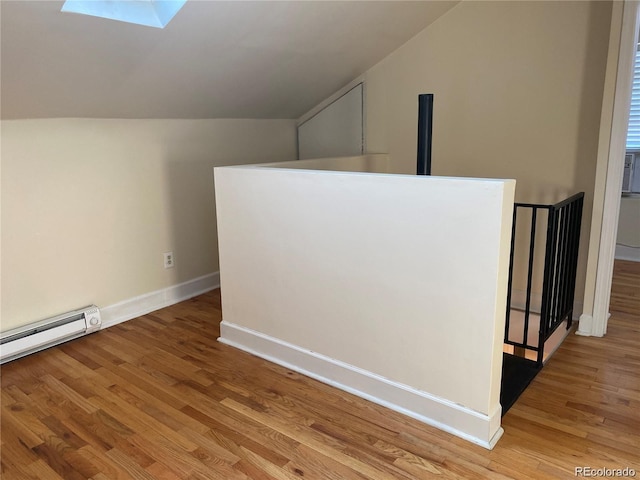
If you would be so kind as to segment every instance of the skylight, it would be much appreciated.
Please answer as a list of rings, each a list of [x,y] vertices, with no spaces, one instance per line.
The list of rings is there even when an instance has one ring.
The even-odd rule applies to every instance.
[[[63,12],[75,13],[99,17],[163,29],[188,0],[66,0],[61,10]]]

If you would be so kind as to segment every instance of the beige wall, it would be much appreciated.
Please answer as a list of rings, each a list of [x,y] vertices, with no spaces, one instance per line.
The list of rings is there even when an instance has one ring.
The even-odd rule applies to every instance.
[[[91,303],[103,307],[217,271],[218,263],[212,166],[294,159],[296,154],[295,122],[286,120],[127,120],[53,119],[53,120],[2,121],[2,331]],[[162,253],[173,250],[176,268],[164,270]]]
[[[640,248],[640,197],[622,197],[621,201],[617,237],[617,243],[629,247]]]
[[[586,194],[576,298],[581,300],[584,284],[600,118],[612,4],[605,2],[556,2],[463,2],[371,69],[365,74],[366,98],[367,152],[386,152],[408,172],[414,172],[417,140],[417,98],[419,93],[434,93],[433,175],[513,178],[517,180],[516,200],[550,203],[579,190]]]

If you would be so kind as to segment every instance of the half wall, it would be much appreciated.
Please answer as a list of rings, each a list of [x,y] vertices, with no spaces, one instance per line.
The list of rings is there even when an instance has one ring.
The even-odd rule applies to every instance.
[[[502,433],[499,402],[509,246],[515,180],[469,179],[303,169],[274,164],[214,168],[219,244],[223,316],[219,340],[411,416],[491,449]],[[377,166],[385,162],[369,161],[354,163]]]

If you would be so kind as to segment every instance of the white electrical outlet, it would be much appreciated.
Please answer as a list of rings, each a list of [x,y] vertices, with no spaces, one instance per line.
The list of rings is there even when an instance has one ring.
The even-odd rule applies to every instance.
[[[164,255],[164,268],[167,269],[169,268],[173,268],[175,263],[173,253],[171,252],[166,252],[162,255]]]

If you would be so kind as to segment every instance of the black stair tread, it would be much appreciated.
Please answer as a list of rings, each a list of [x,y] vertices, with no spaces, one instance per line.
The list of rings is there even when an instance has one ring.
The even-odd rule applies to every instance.
[[[541,369],[536,362],[525,358],[504,353],[503,355],[502,378],[500,400],[502,407],[502,416],[506,413],[515,402]]]

